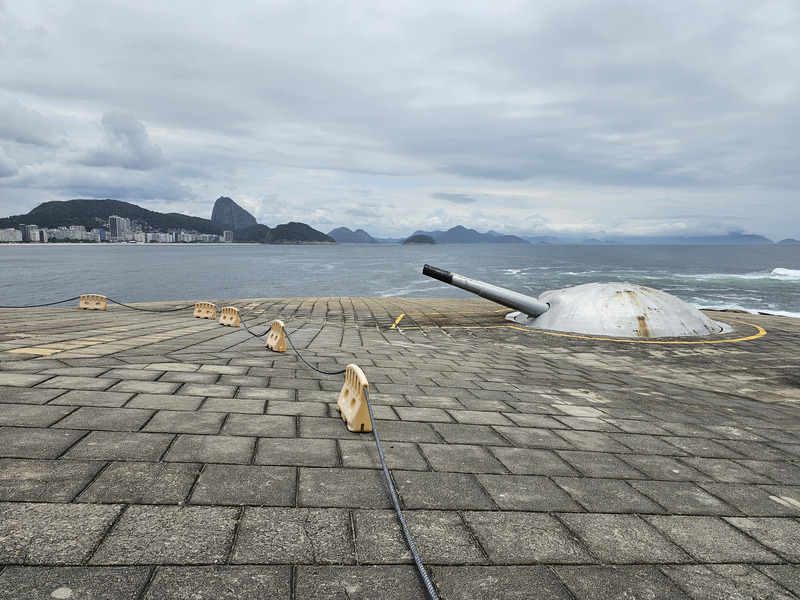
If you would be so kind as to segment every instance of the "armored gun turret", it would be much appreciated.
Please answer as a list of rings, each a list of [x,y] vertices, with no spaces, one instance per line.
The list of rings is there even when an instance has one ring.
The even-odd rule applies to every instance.
[[[586,284],[560,290],[548,291],[535,298],[497,286],[462,276],[425,264],[423,274],[514,309],[506,318],[533,328],[600,336],[647,338],[703,336],[731,331],[730,326],[713,320],[695,307],[676,297],[659,290],[634,284],[615,282]]]

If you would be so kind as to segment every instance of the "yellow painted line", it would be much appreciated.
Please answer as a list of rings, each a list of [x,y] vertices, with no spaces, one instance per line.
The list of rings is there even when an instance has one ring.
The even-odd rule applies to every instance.
[[[401,320],[406,316],[405,313],[404,313],[399,316],[391,327],[390,329],[396,329]]]

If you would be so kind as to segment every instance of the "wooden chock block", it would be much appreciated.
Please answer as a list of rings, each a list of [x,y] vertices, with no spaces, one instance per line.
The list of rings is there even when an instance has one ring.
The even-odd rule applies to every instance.
[[[271,328],[266,340],[266,347],[267,347],[276,352],[286,352],[287,348],[286,343],[285,331],[284,330],[285,326],[282,321],[277,319],[272,321]]]
[[[371,432],[372,428],[365,391],[368,387],[368,382],[362,370],[357,365],[351,364],[346,367],[345,381],[339,396],[336,409],[341,413],[342,419],[346,422],[348,430],[356,432]]]
[[[102,310],[107,310],[107,299],[105,296],[93,294],[80,295],[79,309]]]

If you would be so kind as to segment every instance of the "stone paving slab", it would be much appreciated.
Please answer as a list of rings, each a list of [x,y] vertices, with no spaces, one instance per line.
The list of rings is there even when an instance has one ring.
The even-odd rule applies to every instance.
[[[712,317],[731,322],[734,332],[713,340],[668,340],[647,344],[578,338],[522,329],[502,320],[504,311],[486,300],[420,299],[305,298],[233,300],[258,333],[279,317],[308,361],[330,371],[356,362],[367,375],[377,428],[408,525],[441,598],[800,598],[800,321],[778,317],[716,313]],[[426,598],[392,506],[372,434],[350,433],[335,408],[343,378],[310,371],[293,352],[273,353],[244,330],[176,314],[140,313],[115,306],[104,312],[62,307],[0,313],[0,598],[105,598],[140,600],[195,598]],[[180,303],[151,303],[150,308],[172,308]]]

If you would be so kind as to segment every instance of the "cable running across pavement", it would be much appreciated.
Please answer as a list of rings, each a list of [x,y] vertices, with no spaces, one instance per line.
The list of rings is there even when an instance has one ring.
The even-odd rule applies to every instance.
[[[439,600],[433,583],[425,567],[413,541],[402,510],[399,504],[399,499],[388,468],[383,452],[377,429],[375,425],[373,413],[367,386],[363,386],[372,429],[384,475],[392,500],[393,505],[401,526],[405,540],[412,554],[418,572],[424,584],[430,600]]]
[[[21,306],[0,306],[0,309],[14,309],[35,308],[51,306],[68,302],[76,300],[81,298],[81,296],[78,296],[71,298],[54,302],[42,304]]]

